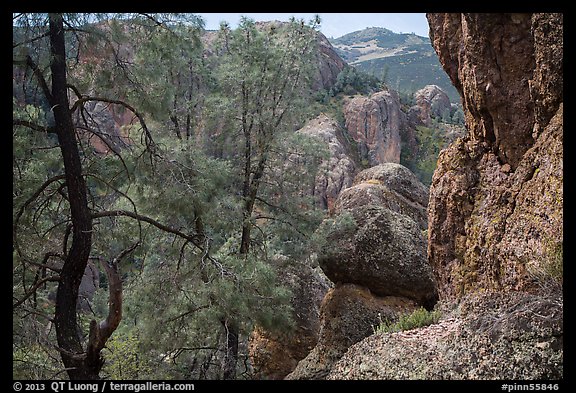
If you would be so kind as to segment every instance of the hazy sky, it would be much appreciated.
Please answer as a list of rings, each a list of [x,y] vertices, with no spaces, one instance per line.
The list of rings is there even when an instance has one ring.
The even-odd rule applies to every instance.
[[[424,13],[318,13],[321,18],[321,31],[328,37],[337,38],[348,33],[370,27],[383,27],[398,33],[409,33],[413,32],[421,36],[428,36],[428,24]],[[228,21],[232,27],[236,27],[239,20],[242,15],[249,17],[257,21],[264,20],[277,20],[286,21],[292,16],[305,19],[307,21],[313,18],[316,13],[202,13],[198,14],[205,20],[207,30],[217,30],[221,21]]]

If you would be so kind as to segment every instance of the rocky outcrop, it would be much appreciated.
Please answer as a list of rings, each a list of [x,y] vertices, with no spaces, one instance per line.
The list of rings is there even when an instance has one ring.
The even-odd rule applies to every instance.
[[[337,122],[332,118],[324,114],[322,114],[311,120],[301,129],[298,132],[314,137],[326,145],[329,152],[329,157],[321,162],[315,182],[313,193],[317,201],[318,205],[325,209],[331,210],[341,190],[351,186],[353,181],[356,170],[354,163],[350,157],[346,154],[346,149],[344,145],[338,138],[338,134],[342,132]]]
[[[386,187],[398,195],[402,197],[406,204],[413,206],[418,210],[422,208],[426,209],[429,197],[428,188],[418,180],[418,178],[407,168],[399,164],[387,163],[372,167],[361,172],[355,177],[353,185],[357,185],[367,183],[377,183]],[[421,214],[425,218],[426,212],[422,210]]]
[[[312,87],[315,91],[323,89],[328,90],[336,83],[338,75],[348,64],[339,56],[334,48],[325,35],[320,32],[316,31],[316,65],[315,76],[313,80]],[[288,22],[283,22],[277,20],[273,21],[257,21],[255,24],[259,30],[264,31],[272,27],[278,29],[289,24]],[[211,37],[204,39],[204,42],[212,44],[216,39]],[[211,35],[216,36],[213,32]]]
[[[338,74],[347,66],[346,62],[339,56],[324,34],[317,32],[317,39],[318,50],[317,59],[317,68],[316,77],[313,84],[313,89],[318,90],[322,89],[329,90],[336,82]]]
[[[324,379],[333,365],[346,351],[349,347],[373,333],[379,322],[396,320],[399,314],[411,311],[416,307],[415,303],[405,298],[391,296],[383,297],[375,296],[366,288],[352,284],[341,284],[330,290],[322,302],[320,336],[317,345],[286,379]]]
[[[425,239],[422,233],[425,223],[426,189],[407,169],[398,164],[388,163],[360,172],[355,179],[355,185],[343,191],[336,202],[332,218],[324,221],[319,230],[323,244],[318,252],[318,263],[325,273],[337,286],[324,297],[321,309],[321,323],[318,344],[286,379],[323,379],[337,360],[342,356],[351,345],[369,336],[382,321],[395,321],[400,314],[413,310],[421,304],[431,309],[436,301],[436,293],[431,269],[427,263]],[[410,215],[424,222],[419,225]]]
[[[374,293],[380,296],[400,296],[412,299],[427,306],[433,306],[436,298],[432,272],[426,260],[426,244],[422,231],[415,221],[406,216],[377,205],[364,205],[347,210],[356,224],[352,227],[343,227],[335,226],[329,229],[326,239],[326,243],[319,255],[319,264],[328,277],[335,283],[353,283],[367,287]]]
[[[467,379],[546,380],[563,378],[563,309],[561,299],[554,297],[541,297],[523,293],[489,293],[479,296],[475,295],[464,299],[458,308],[447,314],[440,323],[421,328],[394,333],[378,333],[353,346],[332,368],[326,379],[443,379]]]
[[[422,123],[428,126],[431,124],[432,118],[442,118],[446,112],[450,114],[452,107],[448,96],[438,85],[428,85],[414,93],[415,106],[413,106],[410,110],[415,112],[416,115]]]
[[[295,329],[288,332],[273,332],[257,327],[251,335],[248,346],[251,363],[254,369],[254,376],[258,379],[281,379],[294,370],[299,361],[306,357],[317,344],[320,330],[320,306],[324,297],[332,284],[317,267],[313,268],[307,263],[284,260],[275,262],[281,284],[287,286],[292,292],[291,304],[294,310],[293,317],[295,324]]]
[[[349,134],[358,145],[359,155],[371,166],[387,162],[400,163],[400,134],[406,126],[406,116],[402,110],[397,92],[387,90],[372,94],[368,97],[362,96],[356,96],[345,103],[343,109],[345,124]]]
[[[468,135],[458,140],[440,154],[430,190],[429,217],[429,259],[435,273],[441,299],[456,299],[468,293],[486,290],[530,290],[535,282],[531,270],[546,269],[563,245],[563,55],[563,14],[428,14],[431,38],[443,66],[462,95]]]
[[[349,215],[354,223],[347,225],[331,225],[327,230],[325,246],[320,250],[318,260],[321,268],[333,282],[353,283],[367,287],[374,293],[380,296],[402,296],[412,299],[421,304],[433,305],[436,299],[432,272],[426,258],[426,245],[422,230],[426,228],[426,212],[427,190],[408,169],[398,164],[388,163],[362,171],[357,175],[354,186],[343,191],[337,201],[335,212],[337,216]]]

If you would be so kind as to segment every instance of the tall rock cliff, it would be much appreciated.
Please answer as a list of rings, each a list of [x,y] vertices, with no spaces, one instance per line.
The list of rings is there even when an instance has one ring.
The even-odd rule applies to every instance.
[[[440,297],[444,299],[456,299],[467,293],[485,290],[529,290],[535,283],[533,272],[547,270],[561,252],[563,233],[563,47],[563,14],[429,14],[430,36],[443,66],[462,96],[468,133],[440,154],[430,190],[428,255],[436,276]]]
[[[322,114],[307,122],[298,132],[315,138],[326,145],[329,153],[329,157],[322,161],[314,184],[313,194],[317,201],[318,205],[325,209],[332,210],[335,202],[341,190],[348,188],[352,185],[356,171],[356,168],[353,161],[346,153],[346,146],[339,140],[338,135],[343,133],[341,128],[333,118],[324,114]]]
[[[389,162],[400,163],[400,134],[406,126],[406,115],[402,110],[397,92],[385,90],[375,93],[368,97],[362,96],[356,96],[344,104],[343,110],[346,127],[350,135],[358,144],[360,156],[367,158],[367,165],[372,166]]]
[[[317,65],[316,77],[313,86],[315,90],[325,89],[329,90],[336,82],[338,74],[343,70],[347,63],[338,55],[333,47],[328,40],[322,33],[318,33],[317,40],[318,44]]]

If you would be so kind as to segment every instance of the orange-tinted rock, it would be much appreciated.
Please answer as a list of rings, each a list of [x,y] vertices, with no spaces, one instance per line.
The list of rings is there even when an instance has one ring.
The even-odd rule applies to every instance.
[[[334,364],[346,351],[349,347],[374,333],[375,328],[383,321],[392,321],[397,319],[400,314],[414,310],[417,304],[405,298],[391,296],[385,297],[379,297],[374,295],[366,288],[352,284],[337,285],[327,293],[322,303],[320,315],[321,326],[318,344],[308,356],[300,362],[294,371],[285,378],[288,379],[324,379]]]
[[[256,379],[281,379],[294,370],[299,361],[306,357],[318,342],[320,326],[320,307],[325,295],[332,284],[328,280],[318,268],[314,269],[305,263],[299,263],[288,261],[277,261],[280,282],[291,289],[293,295],[291,301],[295,326],[294,330],[273,332],[257,327],[252,333],[249,343],[249,354]]]
[[[387,162],[400,163],[400,134],[406,126],[406,115],[402,112],[398,95],[396,91],[382,91],[373,94],[368,97],[362,96],[357,96],[346,102],[343,109],[345,124],[349,134],[358,144],[360,156],[367,159],[367,164],[371,166]]]

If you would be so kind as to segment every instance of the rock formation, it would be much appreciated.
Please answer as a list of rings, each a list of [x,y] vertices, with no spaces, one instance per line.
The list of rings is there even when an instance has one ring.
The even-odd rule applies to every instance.
[[[429,196],[427,187],[419,181],[417,177],[409,169],[399,164],[387,163],[372,167],[361,172],[355,177],[353,185],[361,187],[344,190],[339,197],[340,204],[340,208],[351,208],[352,205],[346,203],[352,198],[348,195],[355,194],[362,190],[377,190],[390,195],[389,197],[379,199],[378,201],[372,201],[364,203],[357,203],[357,205],[372,203],[387,207],[391,210],[408,216],[418,223],[422,230],[427,229],[427,208]],[[373,195],[378,195],[378,191],[370,194]],[[353,199],[359,199],[355,196]]]
[[[79,134],[85,137],[97,153],[104,154],[111,152],[119,153],[121,149],[127,147],[131,142],[129,134],[122,128],[135,123],[135,118],[132,113],[121,107],[100,102],[89,102],[86,106],[86,113],[83,115],[87,122],[86,126],[90,128],[90,132],[84,130],[84,128],[78,128]],[[84,126],[79,114],[78,116],[77,123]]]
[[[357,142],[360,156],[366,159],[369,166],[389,162],[400,163],[400,134],[406,125],[406,116],[401,110],[401,106],[397,92],[386,90],[372,94],[368,97],[362,96],[356,96],[344,104],[343,110],[346,127],[350,136]]]
[[[325,209],[331,210],[341,190],[351,186],[353,181],[356,170],[354,163],[350,157],[346,154],[346,149],[343,143],[338,139],[338,135],[341,131],[339,126],[336,121],[326,115],[322,114],[311,120],[301,129],[298,132],[314,137],[326,144],[330,155],[328,159],[323,161],[320,165],[314,188],[314,195],[317,199],[319,205]]]
[[[443,66],[462,96],[468,133],[441,152],[430,190],[428,258],[433,268],[444,316],[440,323],[404,332],[373,335],[352,347],[331,369],[327,379],[473,379],[538,380],[563,378],[563,299],[562,295],[563,195],[563,39],[562,34],[563,18],[562,14],[428,14],[431,39]]]
[[[341,284],[330,290],[322,302],[320,319],[321,324],[318,344],[297,366],[293,372],[286,377],[286,379],[325,379],[335,362],[339,360],[349,347],[372,334],[379,322],[395,320],[399,314],[409,312],[416,308],[415,303],[405,298],[390,296],[382,297],[374,296],[367,288],[351,284]]]
[[[372,336],[351,347],[348,351],[333,367],[326,379],[473,379],[542,380],[563,378],[562,366],[563,322],[561,301],[552,297],[544,298],[524,293],[483,294],[479,297],[465,298],[458,308],[440,322],[426,327],[389,334],[381,333]]]
[[[337,53],[326,37],[318,31],[317,36],[318,49],[317,60],[318,67],[317,68],[316,77],[313,84],[313,88],[316,90],[324,89],[329,90],[336,82],[338,74],[343,70],[346,65],[346,63]]]
[[[455,299],[468,292],[482,290],[511,290],[528,289],[531,285],[530,268],[545,266],[552,257],[551,252],[563,240],[563,144],[562,67],[563,47],[561,14],[430,14],[429,19],[433,44],[445,69],[462,95],[469,134],[456,142],[440,154],[430,193],[429,216],[429,258],[435,272],[441,297],[445,299]]]
[[[425,223],[426,189],[409,170],[398,164],[384,164],[361,172],[357,175],[354,186],[342,192],[336,204],[335,213],[340,216],[348,213],[355,222],[351,225],[332,225],[327,229],[326,243],[319,253],[318,261],[325,274],[335,283],[352,283],[364,286],[379,296],[401,296],[412,299],[421,304],[433,305],[436,300],[432,271],[426,260],[426,244],[422,231]],[[421,221],[419,225],[411,216]]]
[[[317,267],[313,269],[309,263],[287,261],[277,261],[280,283],[290,288],[293,294],[291,302],[294,312],[295,330],[288,332],[271,332],[258,327],[252,333],[249,343],[249,354],[256,379],[282,379],[293,370],[301,359],[305,358],[308,354],[317,344],[320,330],[320,305],[322,301],[332,284]]]
[[[441,118],[446,112],[450,113],[452,107],[448,96],[438,85],[428,85],[423,88],[415,92],[414,95],[415,105],[410,109],[418,118],[423,124],[429,126],[431,123],[432,118]]]
[[[422,231],[425,226],[426,188],[405,168],[398,164],[388,163],[360,172],[354,181],[355,185],[343,191],[335,203],[334,218],[325,221],[319,230],[325,236],[325,242],[318,252],[318,263],[329,279],[336,283],[336,287],[327,294],[322,303],[318,344],[286,379],[323,379],[337,360],[342,356],[351,345],[370,335],[383,320],[390,321],[396,320],[400,314],[413,310],[420,305],[431,308],[437,299],[431,270],[426,259],[426,245]],[[419,225],[411,216],[419,220]]]

